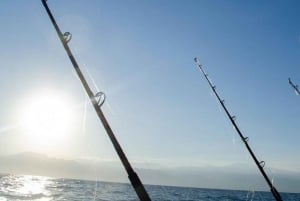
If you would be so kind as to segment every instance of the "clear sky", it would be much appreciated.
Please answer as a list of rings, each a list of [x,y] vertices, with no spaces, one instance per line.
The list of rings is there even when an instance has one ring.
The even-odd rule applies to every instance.
[[[69,31],[74,36],[69,44],[95,94],[99,90],[105,92],[107,97],[103,109],[119,141],[130,160],[156,166],[183,166],[190,167],[206,165],[218,166],[243,163],[254,166],[243,145],[218,104],[207,83],[193,62],[193,57],[198,57],[204,68],[216,86],[220,96],[226,100],[226,105],[231,113],[237,117],[237,122],[245,136],[249,136],[249,143],[259,158],[266,161],[266,169],[271,172],[277,170],[300,171],[300,133],[300,98],[287,83],[290,76],[294,83],[300,83],[300,1],[181,1],[177,0],[151,1],[106,1],[90,0],[66,1],[50,0],[48,2],[62,31]],[[42,153],[52,156],[64,158],[98,158],[108,160],[118,160],[110,142],[104,130],[91,106],[70,62],[40,1],[23,1],[11,0],[0,2],[0,58],[1,62],[0,75],[1,108],[0,121],[0,154],[4,155],[27,151]]]

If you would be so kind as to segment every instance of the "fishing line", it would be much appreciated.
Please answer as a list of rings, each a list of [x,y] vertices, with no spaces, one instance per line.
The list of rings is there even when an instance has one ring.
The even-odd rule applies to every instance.
[[[86,125],[87,111],[88,98],[86,96],[85,98],[83,107],[83,111],[82,126],[82,134],[85,135],[86,133]]]
[[[218,99],[214,94],[213,90],[210,90],[210,93],[214,100],[216,101],[218,109],[219,109],[219,113],[222,118],[223,121],[226,128],[226,130],[228,134],[230,133],[232,141],[231,139],[231,141],[233,145],[235,153],[241,153],[239,152],[238,151],[237,146],[237,142],[236,135],[234,133],[235,129],[234,131],[234,126],[232,125],[229,126],[226,119],[226,115],[224,113],[220,104],[218,104]],[[212,78],[211,80],[208,76],[209,81],[212,82]]]
[[[93,93],[86,80],[68,44],[72,38],[72,34],[69,32],[62,33],[58,25],[47,4],[47,0],[42,0],[42,3],[50,19],[51,23],[52,23],[63,46],[83,86],[94,108],[96,113],[112,143],[112,144],[120,159],[128,175],[129,180],[137,195],[141,201],[151,201],[149,196],[140,179],[132,167],[116,137],[107,120],[101,108],[105,101],[106,97],[104,93],[102,92]]]
[[[236,136],[234,134],[234,128],[231,124],[230,128],[227,126],[226,127],[227,132],[228,134],[231,133],[232,143],[234,145],[235,151],[237,151],[236,148]],[[224,123],[225,124],[223,125],[228,125],[226,119],[226,117],[223,111],[222,110],[221,106],[218,104],[218,107],[220,114],[222,117]],[[212,94],[214,97],[216,101],[217,104],[218,102],[218,99],[213,95],[213,91]]]
[[[262,196],[261,192],[257,191],[256,193],[258,198],[262,201],[263,201],[267,200]]]
[[[223,122],[224,120],[224,125],[227,125],[228,125],[226,119],[226,117],[223,111],[222,112],[222,108],[220,104],[218,104],[218,99],[214,94],[213,90],[210,90],[210,95],[213,97],[217,104],[217,106],[219,110],[220,116],[222,116]],[[235,146],[236,148],[236,139],[234,133],[234,128],[232,125],[231,128],[233,130],[230,130],[228,126],[226,126],[226,129],[228,134],[231,133],[232,133],[232,142]],[[212,79],[208,77],[209,80],[212,84]]]
[[[234,127],[238,135],[239,135],[245,146],[255,163],[269,187],[272,194],[276,201],[282,201],[281,195],[279,193],[275,187],[271,182],[268,176],[264,171],[265,161],[258,161],[254,153],[248,144],[249,138],[244,136],[240,130],[236,123],[236,116],[231,115],[225,105],[225,102],[223,98],[222,100],[216,90],[216,86],[211,82],[206,73],[203,69],[201,64],[199,63],[197,58],[193,58],[197,66],[200,70],[202,74],[203,74],[209,85],[213,91],[218,100],[218,101],[222,107],[230,121]]]
[[[267,167],[268,171],[271,172],[271,182],[274,186],[275,180],[276,171],[274,171],[271,167]]]
[[[84,68],[83,68],[88,76],[88,77],[91,81],[93,85],[96,90],[96,91],[100,91],[100,89],[95,81],[95,80],[89,70],[86,65],[83,65]],[[115,113],[111,106],[111,104],[107,101],[106,100],[106,105],[110,114],[115,115]]]
[[[93,200],[95,201],[97,197],[98,193],[97,195],[98,183],[98,178],[95,182],[94,189],[94,199]]]
[[[226,117],[223,111],[222,112],[222,108],[220,104],[218,104],[218,99],[214,94],[213,90],[210,90],[210,94],[215,101],[216,101],[218,109],[219,109],[219,113],[222,118],[228,134],[231,133],[232,143],[234,145],[234,149],[236,153],[237,151],[236,138],[234,134],[234,126],[231,125],[229,129],[228,125],[229,126],[226,120]],[[212,79],[208,77],[208,79],[211,83],[212,81]],[[238,195],[238,193],[234,191],[235,193],[233,194]],[[248,173],[250,176],[249,172]]]
[[[246,201],[248,201],[248,197],[249,199],[249,201],[253,201],[253,199],[255,195],[255,190],[250,191],[250,189],[247,193],[246,197]]]
[[[91,81],[93,85],[96,90],[96,91],[100,91],[100,90],[96,83],[94,79],[89,71],[89,69],[84,65],[82,66],[85,68],[83,68],[88,76],[88,77]]]

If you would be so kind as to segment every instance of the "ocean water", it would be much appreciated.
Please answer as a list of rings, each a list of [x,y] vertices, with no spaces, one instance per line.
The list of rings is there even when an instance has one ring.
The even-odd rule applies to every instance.
[[[92,200],[103,201],[138,201],[138,200],[130,184],[111,183],[107,182],[91,181],[68,179],[58,179],[46,177],[23,175],[2,175],[0,178],[0,201],[17,201],[21,200],[48,201],[56,200],[61,201],[88,201]],[[221,190],[194,188],[176,187],[165,186],[147,185],[146,188],[150,196],[153,201],[234,201],[273,201],[272,195],[267,192],[251,192],[243,191]],[[282,195],[284,201],[300,201],[300,194],[284,193]]]

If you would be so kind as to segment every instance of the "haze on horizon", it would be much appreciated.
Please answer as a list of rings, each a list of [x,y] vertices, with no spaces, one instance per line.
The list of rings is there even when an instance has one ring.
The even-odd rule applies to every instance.
[[[131,161],[136,171],[143,180],[143,183],[147,185],[173,186],[188,187],[235,190],[243,190],[251,192],[260,191],[268,191],[264,180],[254,167],[249,167],[248,163],[233,164],[222,166],[207,165],[197,166],[185,166],[151,164]],[[75,160],[69,160],[49,157],[45,155],[41,154],[26,152],[21,153],[8,156],[0,156],[2,163],[0,166],[0,173],[7,173],[19,175],[21,174],[43,176],[58,178],[81,179],[85,180],[124,183],[128,183],[128,179],[125,171],[118,160],[107,160],[83,158]],[[283,171],[279,171],[271,175],[272,179],[276,179],[277,187],[281,189],[281,192],[287,192],[300,193],[298,186],[300,181],[299,172]]]
[[[249,143],[260,160],[266,161],[266,171],[271,175],[279,191],[295,191],[300,184],[299,111],[299,98],[288,83],[289,76],[296,83],[300,83],[300,52],[299,1],[289,1],[242,2],[236,1],[150,1],[129,2],[121,1],[77,1],[70,4],[62,1],[50,0],[49,4],[62,30],[71,32],[73,37],[69,44],[90,85],[94,92],[103,91],[107,97],[103,110],[129,159],[139,169],[147,170],[154,175],[154,170],[163,171],[164,178],[168,175],[167,170],[171,170],[169,179],[150,181],[150,174],[142,173],[144,179],[150,183],[179,184],[198,186],[204,185],[194,181],[202,178],[208,167],[214,167],[216,178],[206,178],[208,187],[232,188],[248,180],[244,185],[257,190],[267,188],[249,180],[256,169],[252,160],[210,91],[209,87],[193,62],[195,55],[199,58],[231,113],[237,116],[237,122],[244,134],[250,139]],[[2,66],[0,70],[0,90],[2,94],[0,121],[0,155],[6,157],[24,152],[33,152],[68,161],[83,159],[90,161],[119,161],[107,136],[92,108],[67,56],[62,47],[44,9],[39,1],[23,2],[12,0],[0,2],[0,7],[2,30],[0,34],[0,57]],[[222,167],[228,167],[232,169],[228,175]],[[14,172],[14,165],[5,170]],[[241,180],[240,169],[246,178]],[[216,184],[224,176],[224,182]],[[119,179],[126,178],[125,172]],[[199,170],[193,175],[194,168]]]

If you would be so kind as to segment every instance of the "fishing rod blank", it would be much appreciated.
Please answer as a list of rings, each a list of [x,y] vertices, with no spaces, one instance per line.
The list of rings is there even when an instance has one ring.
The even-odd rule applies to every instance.
[[[72,37],[71,33],[67,32],[63,34],[60,30],[49,8],[46,2],[48,0],[42,0],[43,5],[45,8],[53,25],[64,48],[67,53],[72,64],[85,90],[88,95],[93,106],[107,133],[120,159],[124,167],[128,174],[128,177],[137,195],[141,201],[151,201],[151,200],[141,181],[138,176],[134,171],[128,160],[112,130],[101,108],[105,100],[105,95],[102,91],[95,94],[93,93],[85,79],[68,45],[68,43]]]
[[[282,199],[279,193],[273,185],[269,178],[263,169],[265,165],[265,162],[263,161],[258,161],[254,153],[250,147],[248,143],[249,138],[244,136],[240,130],[235,122],[235,116],[232,116],[227,109],[224,103],[224,100],[221,99],[216,90],[216,86],[214,86],[203,69],[201,64],[199,63],[197,58],[194,58],[194,60],[196,64],[199,68],[202,73],[209,84],[211,88],[218,100],[234,127],[241,139],[244,143],[246,147],[254,161],[260,171],[270,188],[270,190],[272,193],[276,201],[282,201]]]
[[[300,95],[300,92],[298,88],[298,85],[296,85],[292,82],[290,78],[288,78],[289,84],[292,86],[296,93],[296,95]]]

